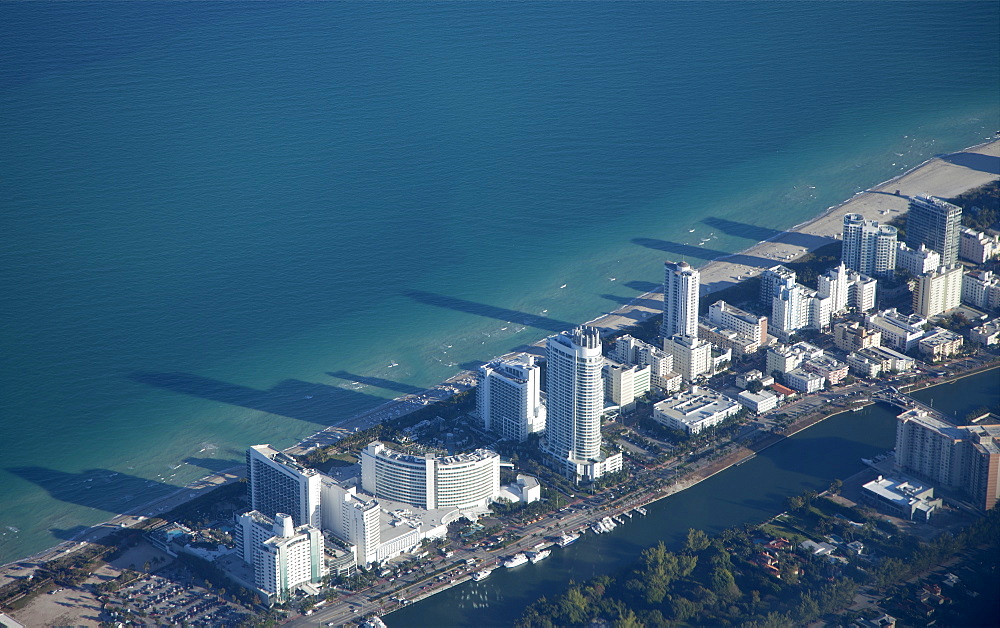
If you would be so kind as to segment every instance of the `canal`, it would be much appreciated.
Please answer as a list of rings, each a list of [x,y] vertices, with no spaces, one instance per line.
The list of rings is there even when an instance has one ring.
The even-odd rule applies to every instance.
[[[498,569],[488,578],[479,582],[469,581],[383,617],[388,627],[433,626],[510,626],[521,614],[527,605],[539,597],[559,594],[571,581],[580,582],[596,576],[613,573],[636,560],[641,550],[662,541],[672,548],[680,547],[690,527],[713,533],[732,527],[761,522],[784,510],[787,498],[809,490],[824,491],[833,480],[846,478],[864,469],[862,461],[894,447],[896,409],[882,404],[836,415],[758,454],[755,458],[731,468],[688,489],[648,506],[648,516],[634,516],[609,534],[595,535],[589,532],[569,548],[554,548],[549,558],[535,565],[528,564],[512,569]],[[949,400],[948,411],[961,414],[983,405],[995,408],[1000,401],[997,383],[998,369],[919,392],[921,399],[935,393],[935,407],[943,408],[945,395]]]

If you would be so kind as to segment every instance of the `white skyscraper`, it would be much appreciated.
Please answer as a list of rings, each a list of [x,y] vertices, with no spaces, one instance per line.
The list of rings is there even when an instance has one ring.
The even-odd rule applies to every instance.
[[[570,332],[563,332],[547,339],[547,423],[545,449],[568,475],[581,478],[595,479],[606,473],[621,469],[621,455],[617,454],[604,459],[601,450],[601,419],[604,403],[604,388],[602,376],[603,358],[601,341],[598,330],[592,327],[579,327]]]
[[[676,263],[667,261],[665,265],[663,318],[661,328],[661,336],[666,339],[674,335],[697,337],[697,323],[698,317],[700,273],[685,262]]]
[[[879,225],[878,221],[866,220],[859,214],[846,214],[843,220],[843,240],[842,261],[849,268],[870,276],[881,277],[892,273],[896,265],[897,235],[897,228],[887,225]]]
[[[541,370],[532,356],[523,354],[509,360],[498,360],[480,367],[477,391],[477,410],[485,429],[495,432],[505,438],[521,442],[527,439],[528,434],[545,430],[546,410],[541,400]]]

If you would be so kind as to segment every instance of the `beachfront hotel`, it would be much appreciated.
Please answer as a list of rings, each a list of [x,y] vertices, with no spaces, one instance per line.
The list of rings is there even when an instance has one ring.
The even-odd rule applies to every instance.
[[[273,518],[255,510],[238,516],[235,534],[237,551],[244,562],[252,568],[255,588],[266,597],[269,603],[282,602],[288,600],[292,592],[299,587],[319,584],[326,573],[324,554],[324,543],[321,531],[312,525],[295,526],[291,516],[280,512]],[[315,594],[319,590],[312,588],[311,593]]]
[[[842,260],[846,267],[870,276],[881,277],[893,274],[896,263],[897,241],[897,228],[887,225],[880,225],[877,221],[864,219],[862,215],[853,213],[844,215],[842,241]]]
[[[685,262],[676,263],[666,260],[664,278],[663,318],[660,333],[663,338],[679,335],[698,337],[697,327],[699,301],[700,273]]]
[[[308,524],[320,529],[322,523],[320,502],[321,480],[320,473],[297,463],[291,456],[274,449],[268,444],[250,446],[246,453],[249,504],[251,509],[258,511],[269,517],[275,517],[279,512],[289,514],[296,526]]]
[[[418,456],[393,450],[376,441],[369,444],[361,453],[362,489],[376,497],[398,501],[428,510],[443,508],[472,509],[486,507],[500,494],[500,456],[493,451],[478,449],[472,452],[446,456],[429,453]]]
[[[941,257],[940,264],[951,265],[956,263],[959,254],[962,211],[960,207],[935,197],[918,195],[910,199],[906,230],[906,242],[913,249],[922,244],[938,252]]]
[[[604,406],[604,385],[602,375],[604,360],[600,335],[596,328],[584,326],[549,337],[546,343],[547,365],[547,429],[543,447],[548,456],[561,471],[573,479],[594,480],[607,473],[620,470],[622,462],[621,453],[606,456],[602,453],[601,418]]]
[[[506,439],[522,443],[532,433],[544,431],[546,422],[546,410],[541,397],[541,369],[532,355],[522,354],[513,358],[495,361],[478,368],[477,411],[484,428]]]

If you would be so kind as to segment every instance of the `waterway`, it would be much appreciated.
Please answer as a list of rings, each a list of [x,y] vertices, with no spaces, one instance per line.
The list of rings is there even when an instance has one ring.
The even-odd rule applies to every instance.
[[[880,403],[859,411],[838,414],[758,454],[755,458],[647,507],[648,516],[634,517],[611,533],[597,536],[589,533],[567,549],[554,549],[550,558],[536,565],[529,564],[511,570],[499,569],[484,581],[465,583],[384,617],[387,626],[509,626],[520,616],[526,606],[542,595],[557,595],[572,581],[581,582],[596,576],[613,573],[634,561],[642,550],[662,540],[670,547],[679,547],[690,527],[713,533],[744,524],[761,522],[782,511],[788,497],[809,490],[825,490],[834,479],[845,479],[865,468],[860,458],[869,458],[894,447],[896,409]],[[1000,404],[1000,391],[996,384],[1000,370],[995,369],[921,392],[946,391],[950,400],[974,399],[973,406]]]

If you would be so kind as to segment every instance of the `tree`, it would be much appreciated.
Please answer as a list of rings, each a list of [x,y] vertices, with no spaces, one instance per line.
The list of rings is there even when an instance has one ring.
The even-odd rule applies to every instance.
[[[687,534],[687,538],[684,547],[684,551],[691,554],[695,554],[701,552],[709,546],[710,540],[707,534],[703,531],[690,528]]]
[[[752,393],[759,393],[764,387],[760,380],[753,380],[747,384],[746,390]]]

